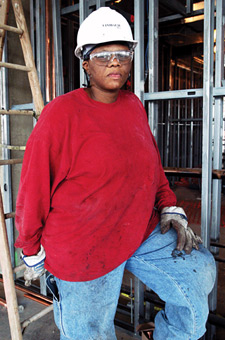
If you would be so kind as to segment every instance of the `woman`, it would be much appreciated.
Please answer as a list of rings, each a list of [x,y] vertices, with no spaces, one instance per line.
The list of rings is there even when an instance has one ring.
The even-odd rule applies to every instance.
[[[82,24],[78,33],[75,55],[83,60],[83,67],[88,79],[88,87],[73,91],[57,98],[46,106],[28,141],[24,159],[16,211],[16,224],[20,234],[15,245],[23,249],[22,255],[27,267],[25,278],[28,282],[43,273],[43,265],[51,274],[48,279],[48,284],[54,295],[54,311],[55,321],[60,331],[60,339],[98,339],[110,340],[115,339],[114,320],[124,269],[128,269],[161,297],[166,302],[165,309],[157,314],[155,321],[154,339],[197,339],[204,334],[208,311],[207,299],[215,281],[215,265],[212,255],[200,245],[201,241],[187,225],[186,216],[182,208],[176,207],[176,198],[169,186],[162,167],[157,146],[149,128],[145,111],[139,99],[132,93],[121,90],[130,73],[134,50],[137,42],[133,40],[131,30],[126,20],[116,11],[103,7],[92,13]]]

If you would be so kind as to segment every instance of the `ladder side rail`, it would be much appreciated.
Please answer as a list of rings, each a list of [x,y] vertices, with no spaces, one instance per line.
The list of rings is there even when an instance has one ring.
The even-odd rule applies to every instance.
[[[26,66],[31,67],[32,71],[28,72],[28,76],[32,93],[33,99],[34,104],[36,112],[40,114],[44,106],[44,104],[40,87],[38,77],[34,60],[32,48],[26,23],[24,14],[21,2],[20,0],[12,0],[12,4],[16,20],[17,26],[19,28],[23,30],[23,34],[20,36],[20,40],[23,52],[25,62]]]
[[[17,299],[14,281],[13,278],[13,272],[11,264],[10,254],[9,249],[7,236],[5,220],[3,208],[2,195],[0,189],[0,261],[3,277],[4,278],[3,282],[5,294],[7,305],[8,316],[10,328],[11,336],[11,340],[22,340],[22,333],[21,329],[19,316]]]
[[[0,12],[0,21],[2,24],[6,24],[7,19],[8,15],[9,7],[9,1],[1,1]],[[2,30],[2,33],[0,30],[0,61],[2,60],[3,52],[4,43],[5,37],[5,30]]]

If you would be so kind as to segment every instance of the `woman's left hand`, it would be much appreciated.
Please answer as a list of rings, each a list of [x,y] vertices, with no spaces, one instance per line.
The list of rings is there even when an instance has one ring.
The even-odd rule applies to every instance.
[[[180,251],[184,250],[187,254],[191,254],[192,248],[199,249],[199,243],[203,243],[200,237],[194,233],[192,229],[188,226],[188,222],[187,217],[184,211],[181,207],[171,206],[173,207],[166,207],[162,209],[161,214],[161,231],[163,235],[169,230],[171,226],[177,231],[177,245],[176,249]]]

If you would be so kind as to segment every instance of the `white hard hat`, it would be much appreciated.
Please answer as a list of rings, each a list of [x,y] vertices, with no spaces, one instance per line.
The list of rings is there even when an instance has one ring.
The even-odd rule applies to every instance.
[[[110,42],[116,41],[120,41],[127,42],[133,50],[136,46],[138,41],[133,40],[132,32],[129,24],[125,18],[119,13],[115,10],[113,10],[108,7],[100,7],[99,9],[91,13],[82,23],[78,31],[77,38],[77,45],[74,53],[77,57],[82,59],[82,53],[84,45],[95,45]]]

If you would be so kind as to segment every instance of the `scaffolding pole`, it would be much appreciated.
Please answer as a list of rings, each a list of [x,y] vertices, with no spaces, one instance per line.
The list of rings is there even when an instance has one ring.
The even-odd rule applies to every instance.
[[[202,199],[201,203],[202,207],[201,212],[201,233],[204,246],[209,249],[210,243],[210,235],[211,213],[211,199],[212,171],[212,123],[213,101],[213,50],[214,16],[214,0],[205,0],[204,7],[204,58],[203,81],[203,127],[202,150],[202,193],[201,195]]]
[[[148,58],[149,88],[149,92],[158,92],[158,0],[148,2],[149,9],[148,14],[149,12],[148,25]],[[149,115],[148,119],[152,132],[157,142],[158,138],[158,101],[152,101],[148,103],[149,107]]]
[[[216,41],[215,76],[215,86],[220,88],[224,75],[224,42],[225,16],[225,5],[223,0],[217,0],[216,5]],[[222,169],[222,150],[223,128],[223,97],[215,97],[214,124],[214,137],[213,160],[213,168],[218,170]],[[213,199],[212,200],[212,212],[211,235],[211,241],[215,242],[219,242],[220,232],[221,201],[222,179],[213,179],[212,186]],[[210,305],[210,310],[215,312],[217,305],[217,294],[218,272],[218,262],[217,265],[217,277],[215,286],[212,292],[211,292],[209,301]],[[215,247],[211,247],[211,251],[213,255],[218,256],[219,252],[219,248]]]

